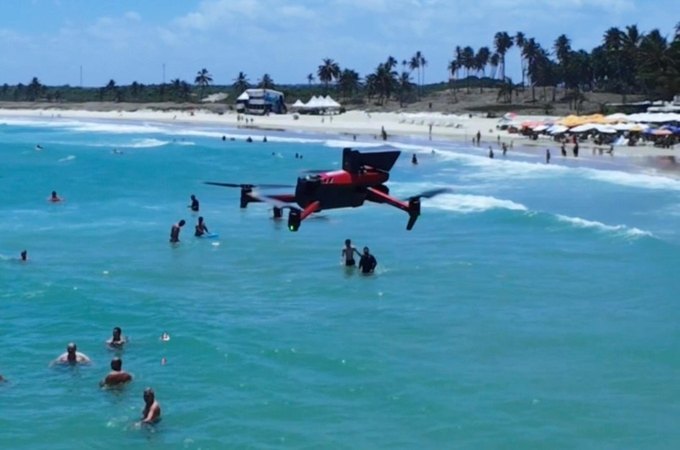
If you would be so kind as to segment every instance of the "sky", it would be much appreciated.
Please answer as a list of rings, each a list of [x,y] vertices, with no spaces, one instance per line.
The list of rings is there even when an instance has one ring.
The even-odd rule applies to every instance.
[[[266,72],[279,84],[306,83],[308,73],[315,74],[323,58],[331,58],[343,68],[355,69],[363,78],[391,55],[401,62],[420,51],[426,60],[425,82],[435,82],[448,80],[447,67],[456,46],[491,47],[496,31],[506,31],[513,35],[519,30],[550,49],[556,37],[564,32],[571,40],[573,48],[590,50],[600,44],[606,28],[636,24],[643,33],[656,28],[670,38],[680,18],[676,0],[17,0],[0,1],[0,84],[29,83],[35,76],[45,85],[80,85],[87,86],[103,86],[112,79],[119,85],[137,82],[149,84],[180,79],[192,83],[198,71],[205,68],[211,73],[215,84],[231,84],[242,70],[252,84],[258,82]],[[506,57],[508,75],[519,80],[519,51],[512,49]]]

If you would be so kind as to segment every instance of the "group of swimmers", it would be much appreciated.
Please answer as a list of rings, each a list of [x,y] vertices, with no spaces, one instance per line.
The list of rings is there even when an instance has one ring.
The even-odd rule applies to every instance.
[[[181,229],[187,222],[183,219],[176,223],[172,225],[170,233],[170,243],[179,243],[179,236]],[[202,216],[198,216],[198,221],[195,227],[195,231],[194,235],[197,237],[201,237],[208,234],[209,230]],[[200,208],[200,204],[199,201],[193,193],[190,197],[191,202],[188,206],[192,212],[199,212]]]
[[[341,257],[344,261],[344,265],[347,267],[355,267],[356,263],[354,256],[355,254],[360,257],[358,267],[364,275],[373,273],[377,265],[377,260],[370,252],[368,247],[363,247],[363,253],[360,253],[352,244],[350,239],[345,239],[345,245],[341,252]]]
[[[123,369],[123,360],[118,356],[114,356],[110,362],[111,371],[100,381],[99,386],[106,389],[117,388],[121,388],[133,380],[132,375]],[[156,399],[154,390],[149,386],[143,391],[144,407],[142,412],[141,421],[142,424],[153,424],[158,422],[161,417],[161,408],[159,403]],[[57,357],[50,365],[64,365],[73,366],[90,364],[91,360],[87,355],[79,351],[75,343],[71,342],[66,346],[66,351]],[[108,347],[118,352],[122,351],[125,345],[128,341],[127,337],[123,335],[120,327],[114,327],[111,338],[106,341]],[[164,332],[160,339],[164,341],[169,340],[169,336]],[[0,375],[0,381],[4,381],[2,377]]]

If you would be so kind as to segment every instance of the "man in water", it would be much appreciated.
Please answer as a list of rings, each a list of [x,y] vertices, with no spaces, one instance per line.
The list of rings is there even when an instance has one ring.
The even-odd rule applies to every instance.
[[[173,243],[178,243],[179,241],[179,236],[181,228],[182,227],[187,223],[183,219],[178,222],[178,223],[173,225],[171,229],[170,238],[170,242]]]
[[[360,256],[362,255],[359,252],[351,243],[351,239],[345,239],[345,247],[342,249],[341,256],[344,260],[346,267],[354,267],[356,263],[355,264],[354,255],[355,253]]]
[[[20,254],[21,260],[22,261],[27,261],[27,250],[23,250]]]
[[[155,399],[155,394],[152,388],[149,387],[144,390],[143,397],[145,402],[145,406],[142,415],[142,424],[152,424],[158,422],[160,419],[161,413],[161,409],[159,403]]]
[[[358,267],[360,268],[363,274],[368,274],[373,273],[377,265],[377,261],[375,257],[370,253],[368,247],[364,247]]]
[[[110,339],[106,341],[107,345],[114,348],[122,348],[125,343],[127,343],[127,337],[123,336],[121,328],[117,326],[113,328],[112,335]]]
[[[91,362],[89,357],[83,353],[77,351],[76,343],[69,343],[67,347],[67,351],[59,356],[53,363],[60,364],[69,364],[73,365],[78,364],[86,364]]]
[[[550,162],[551,154],[549,149],[546,149],[546,164],[549,164]]]
[[[52,202],[59,202],[63,200],[58,196],[56,191],[52,191],[51,196],[49,200]]]
[[[128,373],[122,370],[122,361],[119,357],[114,357],[110,363],[111,371],[100,383],[100,387],[109,387],[118,386],[128,382],[132,381],[132,376]]]
[[[412,156],[411,162],[413,165],[417,165],[418,164],[418,160],[416,155],[415,152]]]
[[[198,223],[195,227],[195,236],[198,237],[202,236],[207,233],[209,233],[208,228],[206,225],[202,216],[201,215],[198,219]]]
[[[199,210],[199,202],[197,198],[193,194],[189,197],[191,198],[191,203],[189,206],[190,210],[194,212],[198,212]]]

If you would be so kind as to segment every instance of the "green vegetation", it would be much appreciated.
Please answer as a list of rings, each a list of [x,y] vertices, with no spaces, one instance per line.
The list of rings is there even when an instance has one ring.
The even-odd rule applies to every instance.
[[[363,80],[355,70],[342,67],[331,58],[324,58],[315,73],[309,73],[302,84],[276,86],[270,74],[264,74],[255,86],[281,90],[290,99],[307,99],[314,95],[332,94],[348,105],[373,104],[381,107],[394,100],[402,106],[445,91],[451,92],[454,99],[463,87],[468,94],[476,87],[481,94],[485,88],[497,88],[496,104],[510,104],[520,91],[530,88],[531,99],[527,101],[547,110],[557,101],[568,103],[570,108],[578,111],[587,93],[607,92],[620,94],[624,103],[629,95],[668,100],[680,92],[680,22],[669,40],[657,28],[644,35],[635,25],[605,30],[601,44],[589,51],[572,49],[570,39],[565,35],[558,36],[551,46],[545,47],[519,31],[513,36],[504,30],[493,36],[493,51],[485,45],[476,51],[470,46],[455,46],[453,59],[447,66],[450,77],[448,83],[425,84],[426,59],[420,51],[401,61],[401,73],[397,69],[399,62],[391,55]],[[105,101],[112,102],[145,103],[174,102],[197,103],[206,96],[218,92],[230,94],[225,102],[231,104],[242,91],[252,86],[244,72],[239,72],[230,86],[213,85],[213,76],[204,68],[197,72],[193,85],[181,79],[175,79],[169,83],[146,85],[137,82],[121,87],[112,79],[103,87],[43,86],[36,76],[26,85],[0,85],[0,101],[48,102],[52,103]],[[521,82],[516,84],[506,76],[506,55],[512,47],[518,48],[521,60]],[[542,93],[540,100],[535,96],[538,88]]]

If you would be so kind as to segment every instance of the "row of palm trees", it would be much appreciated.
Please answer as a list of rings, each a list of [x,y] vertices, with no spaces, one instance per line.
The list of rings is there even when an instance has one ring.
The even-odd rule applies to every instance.
[[[596,89],[623,94],[640,93],[668,98],[680,92],[680,23],[677,24],[673,38],[667,39],[657,28],[644,35],[635,25],[626,26],[624,30],[614,27],[605,31],[601,44],[589,51],[572,49],[570,39],[564,34],[558,36],[550,48],[545,48],[533,38],[527,38],[524,33],[518,32],[512,36],[504,31],[495,34],[493,42],[493,54],[488,47],[481,47],[475,52],[471,46],[455,48],[453,60],[449,63],[448,68],[452,78],[459,79],[461,70],[465,70],[466,79],[473,73],[484,76],[486,67],[490,67],[492,80],[498,75],[501,81],[507,81],[505,55],[514,46],[519,50],[522,80],[520,86],[524,87],[526,79],[532,89],[532,99],[535,100],[535,87],[553,87],[553,101],[557,86],[562,86],[567,90],[583,91]]]

